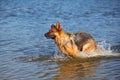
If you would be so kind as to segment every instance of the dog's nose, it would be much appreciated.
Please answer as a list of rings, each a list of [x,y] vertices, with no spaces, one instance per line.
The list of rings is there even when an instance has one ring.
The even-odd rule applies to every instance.
[[[47,33],[45,33],[44,36],[47,37]]]

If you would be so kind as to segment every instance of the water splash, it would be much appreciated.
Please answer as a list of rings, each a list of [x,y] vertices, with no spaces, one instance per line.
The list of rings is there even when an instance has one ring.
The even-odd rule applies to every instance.
[[[56,46],[55,51],[52,58],[50,58],[54,61],[60,61],[67,60],[69,58],[63,54],[62,53]]]
[[[101,56],[120,56],[120,54],[115,52],[114,53],[114,49],[112,49],[112,46],[109,42],[108,44],[106,40],[105,40],[103,41],[102,41],[98,43],[98,47],[100,47],[101,51]]]
[[[104,41],[102,41],[98,43],[98,47],[100,47],[100,49],[104,52],[108,51],[106,52],[111,53],[112,53],[111,45],[108,43],[107,42],[105,39]]]

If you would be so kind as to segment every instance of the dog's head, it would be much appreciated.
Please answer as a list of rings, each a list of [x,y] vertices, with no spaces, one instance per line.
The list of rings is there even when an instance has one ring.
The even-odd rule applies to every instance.
[[[60,27],[60,22],[57,22],[56,25],[52,24],[50,30],[46,33],[44,34],[46,38],[50,39],[54,39],[58,36],[59,36],[60,33],[62,29]]]

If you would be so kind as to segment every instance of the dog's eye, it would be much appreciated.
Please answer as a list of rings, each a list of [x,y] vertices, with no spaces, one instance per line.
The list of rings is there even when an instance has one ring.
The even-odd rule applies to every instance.
[[[51,30],[50,30],[50,32],[55,32]]]
[[[49,32],[54,32],[50,30]]]
[[[49,32],[52,32],[50,29]]]

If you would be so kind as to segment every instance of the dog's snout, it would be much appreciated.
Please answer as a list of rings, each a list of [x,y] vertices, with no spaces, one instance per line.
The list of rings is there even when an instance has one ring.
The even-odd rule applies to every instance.
[[[44,36],[47,37],[47,33],[45,33]]]

